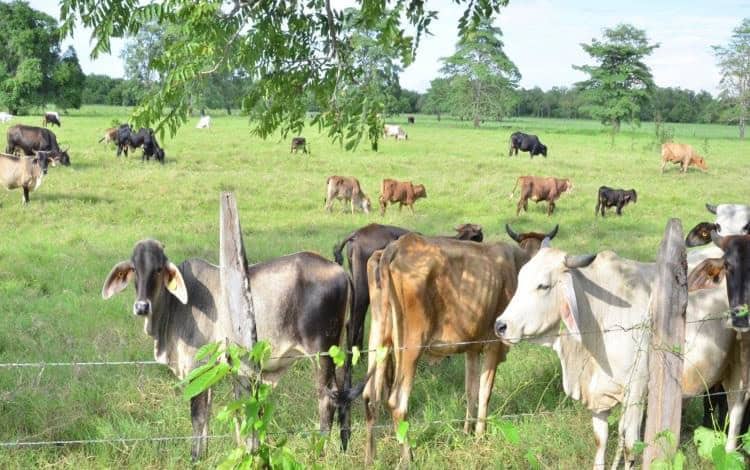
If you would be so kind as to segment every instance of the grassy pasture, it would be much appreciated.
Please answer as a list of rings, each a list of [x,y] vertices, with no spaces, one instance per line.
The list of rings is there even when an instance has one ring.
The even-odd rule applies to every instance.
[[[152,359],[152,344],[131,312],[132,289],[106,302],[98,294],[111,265],[129,257],[134,243],[149,236],[163,241],[173,262],[196,256],[218,261],[218,194],[225,189],[236,192],[249,256],[253,262],[301,250],[313,250],[330,257],[333,244],[353,229],[374,221],[413,228],[424,233],[447,234],[460,222],[481,223],[489,240],[508,240],[502,225],[509,221],[518,231],[547,230],[560,223],[556,245],[574,253],[611,249],[638,260],[653,260],[667,219],[680,216],[686,229],[710,217],[703,202],[747,202],[750,146],[736,139],[736,128],[704,125],[673,125],[676,140],[692,144],[708,159],[709,171],[680,174],[675,165],[661,176],[652,123],[620,134],[612,147],[606,129],[593,121],[515,120],[472,128],[470,123],[418,116],[406,142],[382,141],[379,153],[369,151],[367,143],[349,154],[311,128],[304,133],[313,150],[311,156],[289,155],[288,139],[276,138],[263,141],[250,136],[245,117],[215,115],[212,130],[195,130],[196,117],[173,138],[163,139],[167,165],[140,162],[140,154],[116,160],[113,148],[95,143],[112,121],[126,119],[126,109],[89,107],[62,118],[63,128],[54,129],[63,145],[71,145],[71,168],[53,168],[27,208],[20,205],[20,191],[0,194],[0,363]],[[523,442],[510,445],[493,426],[482,440],[463,434],[463,358],[455,357],[435,365],[421,364],[409,406],[418,468],[526,467],[525,453],[534,453],[544,467],[567,468],[591,465],[594,446],[589,413],[562,393],[558,361],[550,350],[521,344],[499,368],[489,412],[495,415],[548,412],[515,420]],[[0,441],[99,439],[123,437],[183,436],[191,434],[189,411],[168,369],[158,366],[0,369]],[[68,467],[188,467],[188,441],[81,445],[0,451],[1,468]],[[383,176],[425,183],[429,198],[416,202],[416,216],[390,208],[386,216],[342,213],[338,204],[333,214],[323,212],[324,182],[329,174],[356,175],[375,204]],[[317,409],[311,377],[312,364],[302,362],[290,371],[277,390],[276,430],[308,430],[317,427]],[[517,177],[526,174],[571,177],[576,189],[559,201],[555,215],[546,217],[544,204],[530,204],[528,213],[515,217],[515,202],[507,198]],[[339,454],[337,435],[327,443],[323,456],[313,453],[309,437],[291,434],[289,443],[305,463],[334,469],[363,466],[364,424],[360,401],[355,407],[353,444],[346,455]],[[625,208],[623,217],[594,218],[596,191],[601,184],[638,190],[638,203]],[[517,129],[539,134],[550,150],[549,158],[507,157],[507,136]],[[398,461],[398,444],[390,431],[380,431],[378,467],[390,468]],[[209,445],[209,457],[198,467],[213,467],[232,442],[218,438]],[[686,417],[687,430],[699,424],[701,405],[695,399]],[[691,466],[701,467],[687,435],[683,437]],[[225,434],[225,429],[213,422],[212,434]],[[37,117],[13,120],[36,125]],[[361,365],[355,376],[365,375]],[[381,424],[391,420],[383,413]]]

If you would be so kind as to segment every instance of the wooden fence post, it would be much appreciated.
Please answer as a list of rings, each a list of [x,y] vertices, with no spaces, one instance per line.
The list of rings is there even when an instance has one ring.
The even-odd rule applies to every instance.
[[[681,220],[672,218],[667,224],[656,262],[657,275],[652,291],[650,310],[652,321],[651,342],[649,350],[649,379],[647,417],[644,441],[648,444],[643,456],[643,468],[647,470],[654,459],[671,455],[676,449],[680,439],[682,398],[681,381],[683,366],[682,358],[685,333],[685,317],[688,296],[687,289],[687,272],[686,251]],[[663,439],[657,439],[657,434],[663,431],[670,431],[674,437],[674,442],[670,443]]]
[[[256,342],[257,338],[254,313],[247,270],[247,262],[238,214],[236,201],[233,194],[229,192],[223,192],[220,197],[220,278],[222,289],[221,302],[225,315],[221,318],[229,318],[229,327],[234,337],[228,338],[235,342],[250,350]]]

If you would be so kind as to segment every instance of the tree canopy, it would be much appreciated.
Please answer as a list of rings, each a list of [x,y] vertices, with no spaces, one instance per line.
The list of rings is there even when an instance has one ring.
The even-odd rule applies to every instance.
[[[618,132],[622,121],[639,122],[640,108],[647,104],[655,86],[650,70],[643,61],[659,44],[650,44],[644,31],[627,24],[621,24],[613,28],[604,29],[603,40],[595,39],[589,44],[581,44],[582,48],[593,58],[597,65],[572,66],[573,68],[585,72],[590,78],[576,85],[585,92],[590,103],[587,107],[592,117],[612,126],[613,132]]]
[[[732,119],[738,121],[740,137],[744,139],[747,116],[750,105],[750,18],[745,18],[739,26],[734,29],[729,44],[722,46],[713,46],[714,53],[718,61],[722,77],[720,83],[721,97],[727,101],[731,107],[728,113]]]
[[[365,134],[373,139],[380,125],[376,102],[350,100],[352,84],[365,84],[364,70],[349,61],[347,45],[352,37],[347,32],[344,13],[332,7],[329,0],[278,0],[274,1],[224,0],[177,0],[143,5],[135,0],[110,0],[106,2],[93,2],[89,0],[60,0],[64,32],[71,33],[77,21],[93,29],[94,55],[110,51],[110,38],[137,34],[143,24],[153,21],[160,25],[173,24],[189,33],[170,43],[163,54],[164,60],[153,65],[163,78],[157,89],[149,94],[132,116],[138,125],[151,125],[174,132],[186,119],[186,112],[190,104],[189,93],[194,82],[214,73],[242,71],[254,84],[244,98],[243,107],[254,117],[252,131],[263,138],[278,130],[284,133],[299,131],[305,122],[307,106],[311,97],[324,104],[315,120],[333,138],[353,147]],[[437,14],[426,1],[394,2],[358,0],[356,4],[361,16],[362,29],[375,30],[374,42],[381,48],[394,52],[404,66],[412,62],[420,40]],[[461,35],[471,31],[484,18],[491,18],[508,0],[455,0],[465,7],[458,25]]]

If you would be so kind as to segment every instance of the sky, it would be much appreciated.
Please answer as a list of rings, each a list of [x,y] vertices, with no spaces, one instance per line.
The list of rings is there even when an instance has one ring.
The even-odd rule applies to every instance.
[[[744,17],[750,17],[750,1],[746,0],[631,0],[627,2],[615,2],[599,0],[569,0],[565,2],[549,0],[510,0],[509,5],[502,9],[496,24],[503,32],[506,53],[519,69],[522,76],[520,85],[525,88],[540,87],[546,90],[554,86],[568,86],[585,78],[582,73],[570,66],[590,63],[580,44],[601,36],[602,28],[628,22],[646,31],[650,41],[661,44],[646,61],[652,72],[657,85],[708,91],[713,94],[718,94],[719,72],[710,46],[727,43],[732,32]],[[429,82],[439,75],[440,58],[452,54],[458,37],[457,24],[464,7],[455,5],[452,0],[429,0],[426,6],[439,12],[438,20],[431,25],[432,36],[423,37],[415,62],[403,71],[400,78],[401,87],[422,92],[429,88]],[[64,40],[63,51],[69,44],[75,47],[84,72],[123,77],[123,65],[119,55],[124,42],[116,39],[112,41],[112,55],[91,59],[90,32],[79,26],[74,32],[74,37]],[[29,0],[30,6],[59,18],[59,9],[55,0]],[[352,5],[352,0],[333,0],[333,5]]]

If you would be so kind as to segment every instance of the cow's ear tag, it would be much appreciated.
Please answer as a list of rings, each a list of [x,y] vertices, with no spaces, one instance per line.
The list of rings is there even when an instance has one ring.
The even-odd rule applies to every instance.
[[[182,276],[178,268],[172,263],[168,262],[166,269],[167,281],[166,289],[182,303],[187,305],[188,299],[188,293]]]

